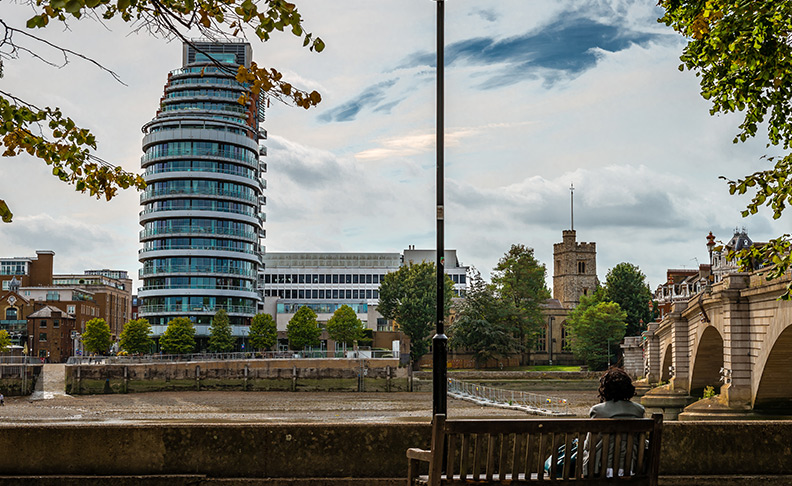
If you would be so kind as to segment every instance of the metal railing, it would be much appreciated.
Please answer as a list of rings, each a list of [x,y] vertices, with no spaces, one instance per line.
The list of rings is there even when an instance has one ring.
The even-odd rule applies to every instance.
[[[572,415],[569,411],[569,406],[566,399],[541,395],[520,391],[494,388],[474,383],[463,382],[455,379],[448,379],[448,395],[458,398],[475,402],[484,405],[521,410],[531,414],[557,416]]]
[[[127,364],[161,362],[189,362],[264,359],[322,359],[331,358],[354,359],[388,359],[399,358],[390,350],[359,349],[356,351],[352,350],[331,352],[326,350],[244,352],[224,353],[201,353],[174,355],[160,354],[133,356],[75,356],[69,357],[67,364]]]
[[[257,312],[257,306],[233,305],[201,306],[192,306],[180,304],[145,304],[138,309],[142,314],[163,313],[188,313],[201,312],[214,314],[219,309],[224,309],[230,314],[248,314],[255,315]]]

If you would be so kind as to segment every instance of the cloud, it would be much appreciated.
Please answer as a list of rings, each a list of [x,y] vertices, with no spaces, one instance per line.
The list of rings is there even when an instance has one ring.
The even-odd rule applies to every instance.
[[[365,89],[358,95],[349,101],[318,116],[318,119],[323,122],[346,122],[354,120],[361,111],[367,107],[372,107],[376,111],[384,111],[388,112],[397,102],[389,102],[384,109],[380,105],[386,98],[386,93],[387,89],[395,85],[398,80],[398,78],[380,82]]]
[[[468,15],[477,16],[489,22],[496,22],[500,17],[497,12],[493,9],[477,9],[473,11]]]
[[[494,37],[477,37],[455,42],[447,46],[445,52],[446,65],[497,66],[497,72],[487,75],[488,79],[478,86],[484,90],[513,84],[528,78],[541,77],[551,83],[566,77],[573,77],[595,66],[600,51],[617,52],[636,44],[642,45],[658,38],[660,34],[636,31],[622,26],[608,24],[582,16],[562,16],[535,30],[519,35],[501,39]],[[434,67],[436,59],[434,53],[418,52],[408,57],[399,67],[403,69],[425,66]]]

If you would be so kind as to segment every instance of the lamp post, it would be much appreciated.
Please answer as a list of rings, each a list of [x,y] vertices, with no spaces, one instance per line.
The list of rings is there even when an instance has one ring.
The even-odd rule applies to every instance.
[[[447,414],[447,337],[444,333],[444,286],[445,282],[444,267],[444,0],[435,0],[437,5],[437,73],[436,124],[436,221],[437,228],[436,259],[437,263],[436,288],[436,333],[433,339],[433,415]]]

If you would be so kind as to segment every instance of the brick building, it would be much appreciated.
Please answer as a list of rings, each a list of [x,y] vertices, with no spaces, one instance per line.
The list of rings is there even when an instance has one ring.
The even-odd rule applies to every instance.
[[[45,306],[29,315],[27,321],[31,355],[53,362],[62,362],[72,355],[74,350],[74,339],[76,332],[77,320],[72,316],[57,308],[50,305]]]

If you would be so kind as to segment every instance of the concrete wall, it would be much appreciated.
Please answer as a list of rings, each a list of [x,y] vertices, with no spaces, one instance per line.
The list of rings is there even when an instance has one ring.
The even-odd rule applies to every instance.
[[[29,395],[34,390],[36,382],[41,373],[42,365],[4,364],[0,364],[0,393],[7,396],[14,396]]]
[[[333,485],[363,484],[402,485],[406,476],[405,450],[410,447],[429,447],[431,431],[429,423],[402,424],[241,424],[237,425],[215,424],[79,425],[0,425],[0,485],[21,483],[19,477],[68,476],[81,477],[80,482],[64,480],[63,484],[80,484],[102,482],[92,476],[169,475],[193,475],[210,478],[254,478],[258,481],[243,484],[306,484],[295,479],[324,478],[312,484]],[[669,423],[664,426],[660,471],[662,484],[724,484],[741,484],[748,476],[765,478],[759,484],[788,484],[792,474],[791,448],[788,439],[792,434],[792,421],[754,422]],[[292,478],[288,481],[275,481],[279,478]]]
[[[408,391],[407,369],[398,367],[398,359],[288,359],[263,360],[184,362],[167,363],[66,365],[66,393],[74,394],[128,393],[158,391],[184,390],[319,391]]]

